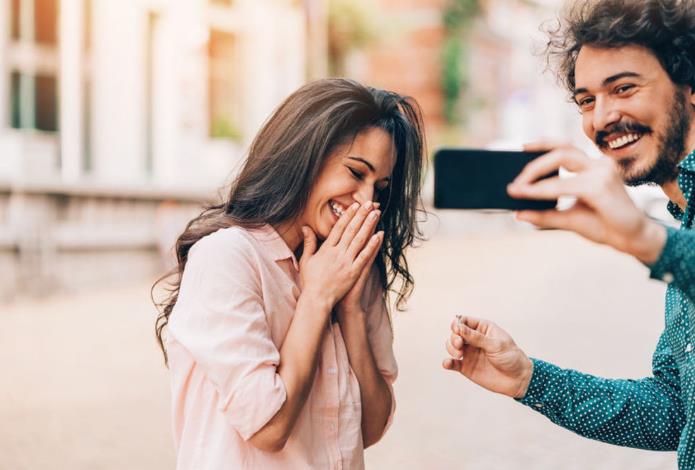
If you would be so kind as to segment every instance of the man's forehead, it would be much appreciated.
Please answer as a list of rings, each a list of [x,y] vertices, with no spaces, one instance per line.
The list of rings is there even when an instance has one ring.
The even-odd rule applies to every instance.
[[[632,45],[614,48],[601,48],[587,45],[582,47],[578,54],[575,66],[575,89],[600,87],[605,80],[618,74],[630,73],[647,78],[653,76],[660,71],[666,74],[655,55],[648,49],[642,46]]]

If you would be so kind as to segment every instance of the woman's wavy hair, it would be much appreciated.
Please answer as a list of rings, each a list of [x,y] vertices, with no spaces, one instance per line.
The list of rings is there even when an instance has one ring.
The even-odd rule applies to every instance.
[[[695,87],[695,0],[583,0],[571,3],[563,18],[546,25],[543,29],[547,35],[546,54],[549,66],[556,69],[559,81],[572,94],[575,89],[575,67],[579,50],[586,45],[601,48],[616,48],[632,45],[644,46],[654,54],[674,84]]]
[[[390,291],[397,294],[396,307],[401,311],[415,284],[403,252],[423,236],[417,224],[417,215],[421,208],[420,192],[425,148],[421,111],[415,100],[395,93],[365,86],[348,79],[333,78],[320,80],[305,85],[288,97],[274,112],[254,139],[242,168],[232,183],[226,201],[208,207],[188,224],[176,243],[177,268],[157,281],[152,289],[169,278],[168,295],[162,302],[155,302],[159,309],[155,327],[157,339],[164,354],[165,364],[168,359],[163,339],[163,333],[177,300],[182,276],[190,249],[200,239],[220,229],[232,226],[253,228],[268,224],[274,225],[294,219],[302,213],[312,186],[326,158],[340,145],[350,143],[360,132],[370,128],[380,128],[392,136],[396,158],[388,190],[379,193],[382,213],[379,229],[384,231],[384,240],[375,262],[386,297]]]

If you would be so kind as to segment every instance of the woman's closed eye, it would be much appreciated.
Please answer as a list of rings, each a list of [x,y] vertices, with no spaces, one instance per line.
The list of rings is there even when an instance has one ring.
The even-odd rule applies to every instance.
[[[347,167],[350,172],[355,179],[362,181],[364,178],[364,174],[361,172],[351,167]]]

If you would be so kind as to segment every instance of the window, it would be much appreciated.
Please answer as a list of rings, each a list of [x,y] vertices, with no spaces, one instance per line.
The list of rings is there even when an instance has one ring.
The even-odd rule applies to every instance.
[[[32,41],[42,45],[51,46],[56,46],[58,41],[58,27],[57,20],[58,16],[59,0],[11,0],[11,38],[15,41]]]
[[[11,0],[10,7],[11,48],[15,49],[9,64],[11,105],[11,124],[14,129],[32,129],[53,132],[58,131],[59,126],[58,119],[58,16],[59,0]],[[17,41],[23,43],[21,48],[14,48]]]
[[[32,129],[55,132],[58,128],[57,82],[55,75],[31,75],[18,72],[11,72],[11,100],[12,106],[11,115],[12,127],[18,129]]]
[[[210,137],[215,138],[221,138],[233,140],[239,140],[242,136],[239,128],[240,116],[240,93],[238,81],[238,73],[236,66],[238,62],[237,53],[237,41],[233,34],[212,29],[210,33],[209,42],[209,81],[208,88]]]

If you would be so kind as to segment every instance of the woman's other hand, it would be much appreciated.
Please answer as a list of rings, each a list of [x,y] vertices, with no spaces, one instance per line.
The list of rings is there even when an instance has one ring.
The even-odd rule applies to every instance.
[[[383,232],[373,234],[380,215],[372,202],[368,201],[361,205],[355,203],[345,212],[335,224],[326,240],[319,247],[315,233],[308,227],[303,227],[304,243],[303,253],[299,263],[302,289],[302,296],[307,295],[327,303],[331,309],[350,292],[347,305],[359,305],[359,298],[367,278],[370,266],[375,258],[383,239]],[[362,285],[353,294],[353,289],[358,284]]]

